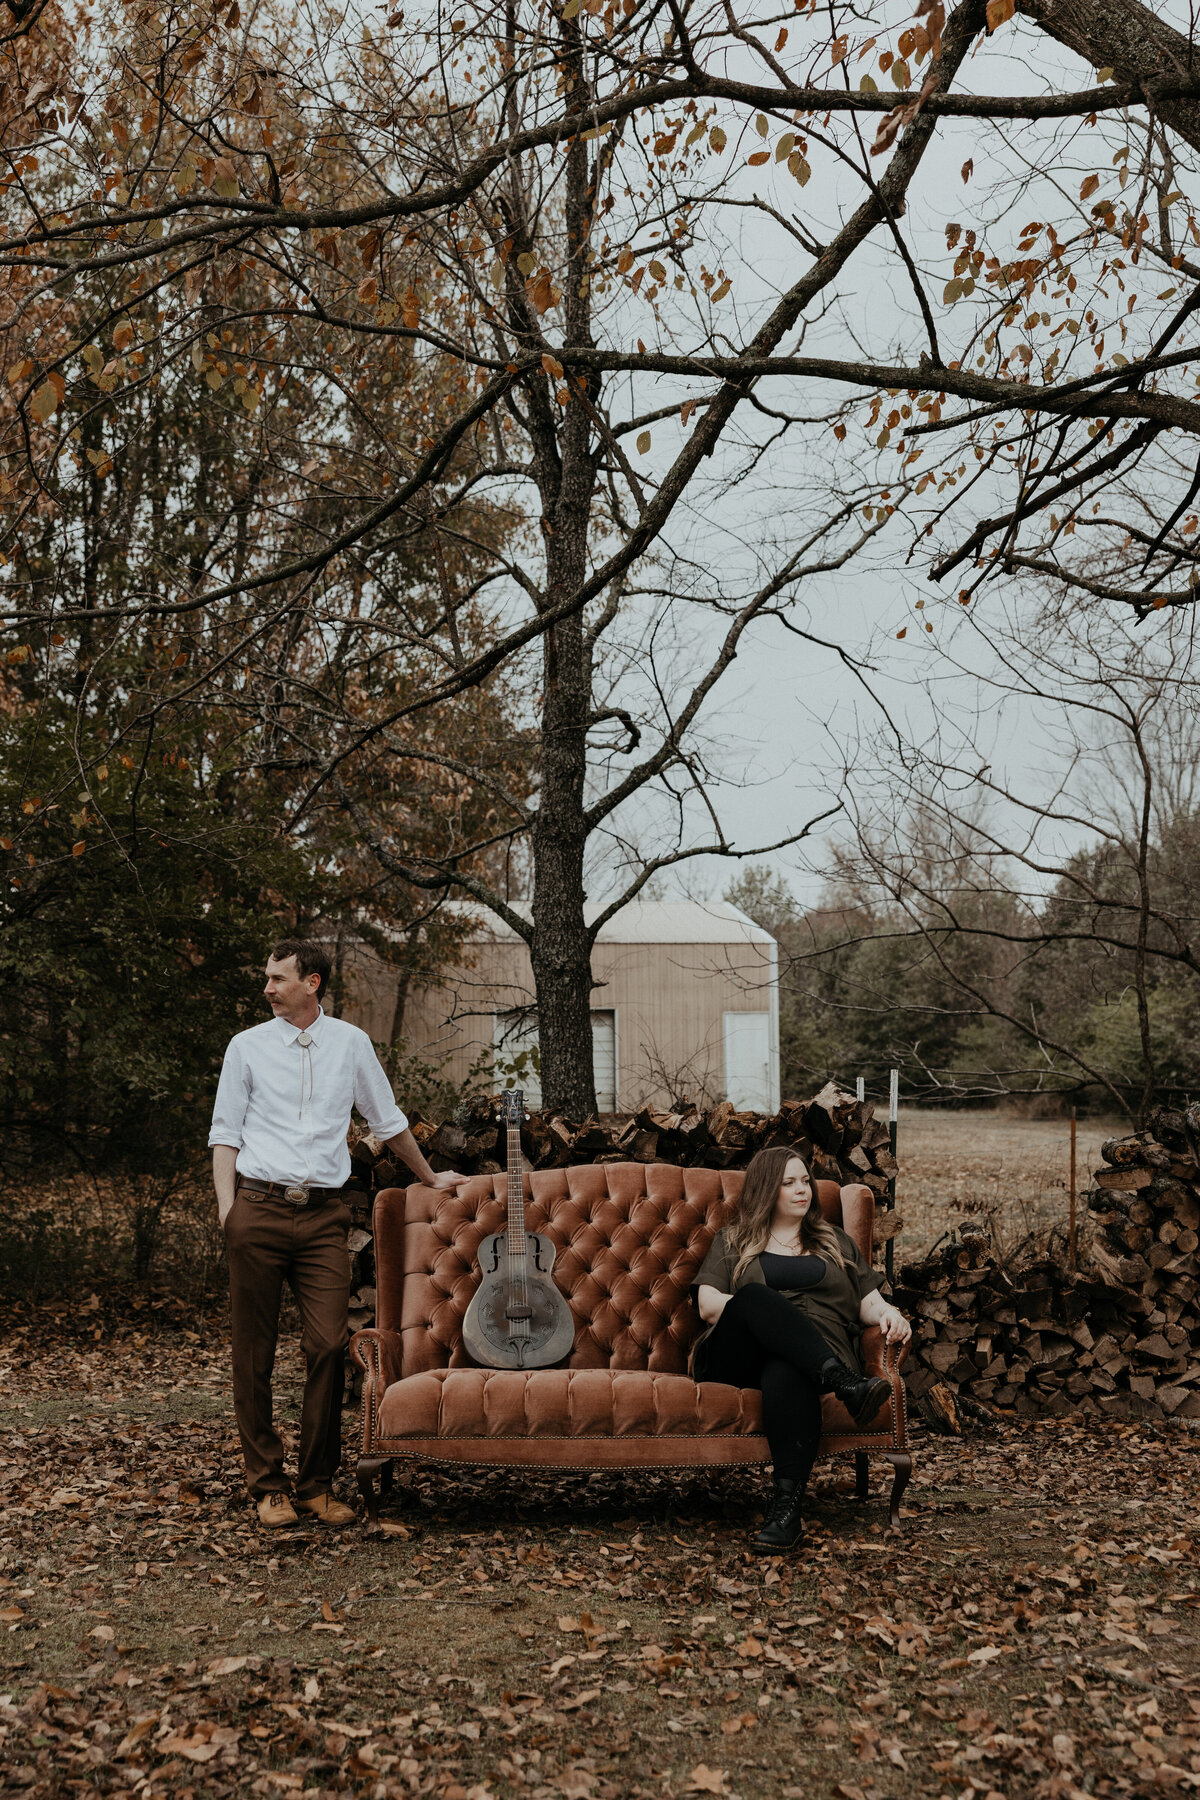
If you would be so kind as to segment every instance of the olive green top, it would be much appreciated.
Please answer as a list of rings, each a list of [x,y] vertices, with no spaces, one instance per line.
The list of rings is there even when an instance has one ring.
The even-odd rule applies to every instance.
[[[852,1238],[835,1226],[834,1230],[846,1264],[842,1268],[826,1257],[824,1278],[812,1287],[785,1292],[787,1298],[816,1326],[833,1352],[859,1373],[863,1372],[860,1342],[860,1310],[862,1299],[882,1285]],[[729,1228],[718,1231],[692,1284],[693,1291],[703,1284],[727,1294],[734,1292],[733,1273],[736,1259],[730,1247]],[[750,1283],[766,1284],[758,1257],[749,1263],[737,1282],[738,1289]],[[694,1372],[698,1352],[714,1326],[707,1324],[693,1346],[691,1364]]]

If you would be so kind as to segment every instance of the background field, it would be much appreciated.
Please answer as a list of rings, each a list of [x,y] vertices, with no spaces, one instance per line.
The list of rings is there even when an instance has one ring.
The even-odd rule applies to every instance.
[[[1000,1249],[1006,1254],[1031,1233],[1044,1238],[1057,1227],[1065,1231],[1068,1222],[1069,1120],[1030,1120],[996,1112],[937,1112],[903,1109],[899,1118],[897,1208],[905,1226],[897,1241],[897,1262],[917,1259],[946,1231],[970,1217],[987,1222]],[[1129,1129],[1128,1124],[1114,1119],[1081,1119],[1077,1128],[1077,1184],[1081,1197],[1100,1161],[1100,1143]],[[1087,1213],[1081,1201],[1078,1212],[1080,1243],[1087,1228]]]

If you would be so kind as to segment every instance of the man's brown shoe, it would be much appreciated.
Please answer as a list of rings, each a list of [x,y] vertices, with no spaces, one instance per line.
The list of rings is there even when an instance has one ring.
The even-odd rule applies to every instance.
[[[297,1512],[315,1517],[324,1524],[332,1526],[343,1526],[352,1523],[356,1517],[354,1510],[328,1493],[324,1493],[308,1499],[296,1499],[295,1504]]]
[[[297,1514],[287,1494],[281,1491],[273,1491],[264,1496],[258,1503],[257,1510],[260,1523],[271,1529],[275,1529],[290,1526],[297,1522]]]

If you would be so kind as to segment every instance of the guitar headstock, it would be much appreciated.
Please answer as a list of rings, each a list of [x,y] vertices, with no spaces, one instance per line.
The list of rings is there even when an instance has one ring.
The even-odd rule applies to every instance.
[[[510,1089],[505,1091],[501,1098],[501,1121],[508,1125],[521,1125],[525,1116],[523,1089]]]

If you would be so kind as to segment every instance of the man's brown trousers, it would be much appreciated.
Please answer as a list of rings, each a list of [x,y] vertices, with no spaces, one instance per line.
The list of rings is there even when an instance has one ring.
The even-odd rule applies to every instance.
[[[250,1490],[257,1500],[271,1491],[288,1491],[283,1445],[273,1422],[271,1379],[275,1357],[283,1282],[291,1286],[302,1321],[302,1345],[307,1369],[302,1408],[296,1495],[305,1500],[329,1490],[341,1459],[341,1411],[350,1275],[347,1235],[350,1211],[340,1198],[304,1208],[239,1187],[224,1228],[230,1273],[234,1405]]]

